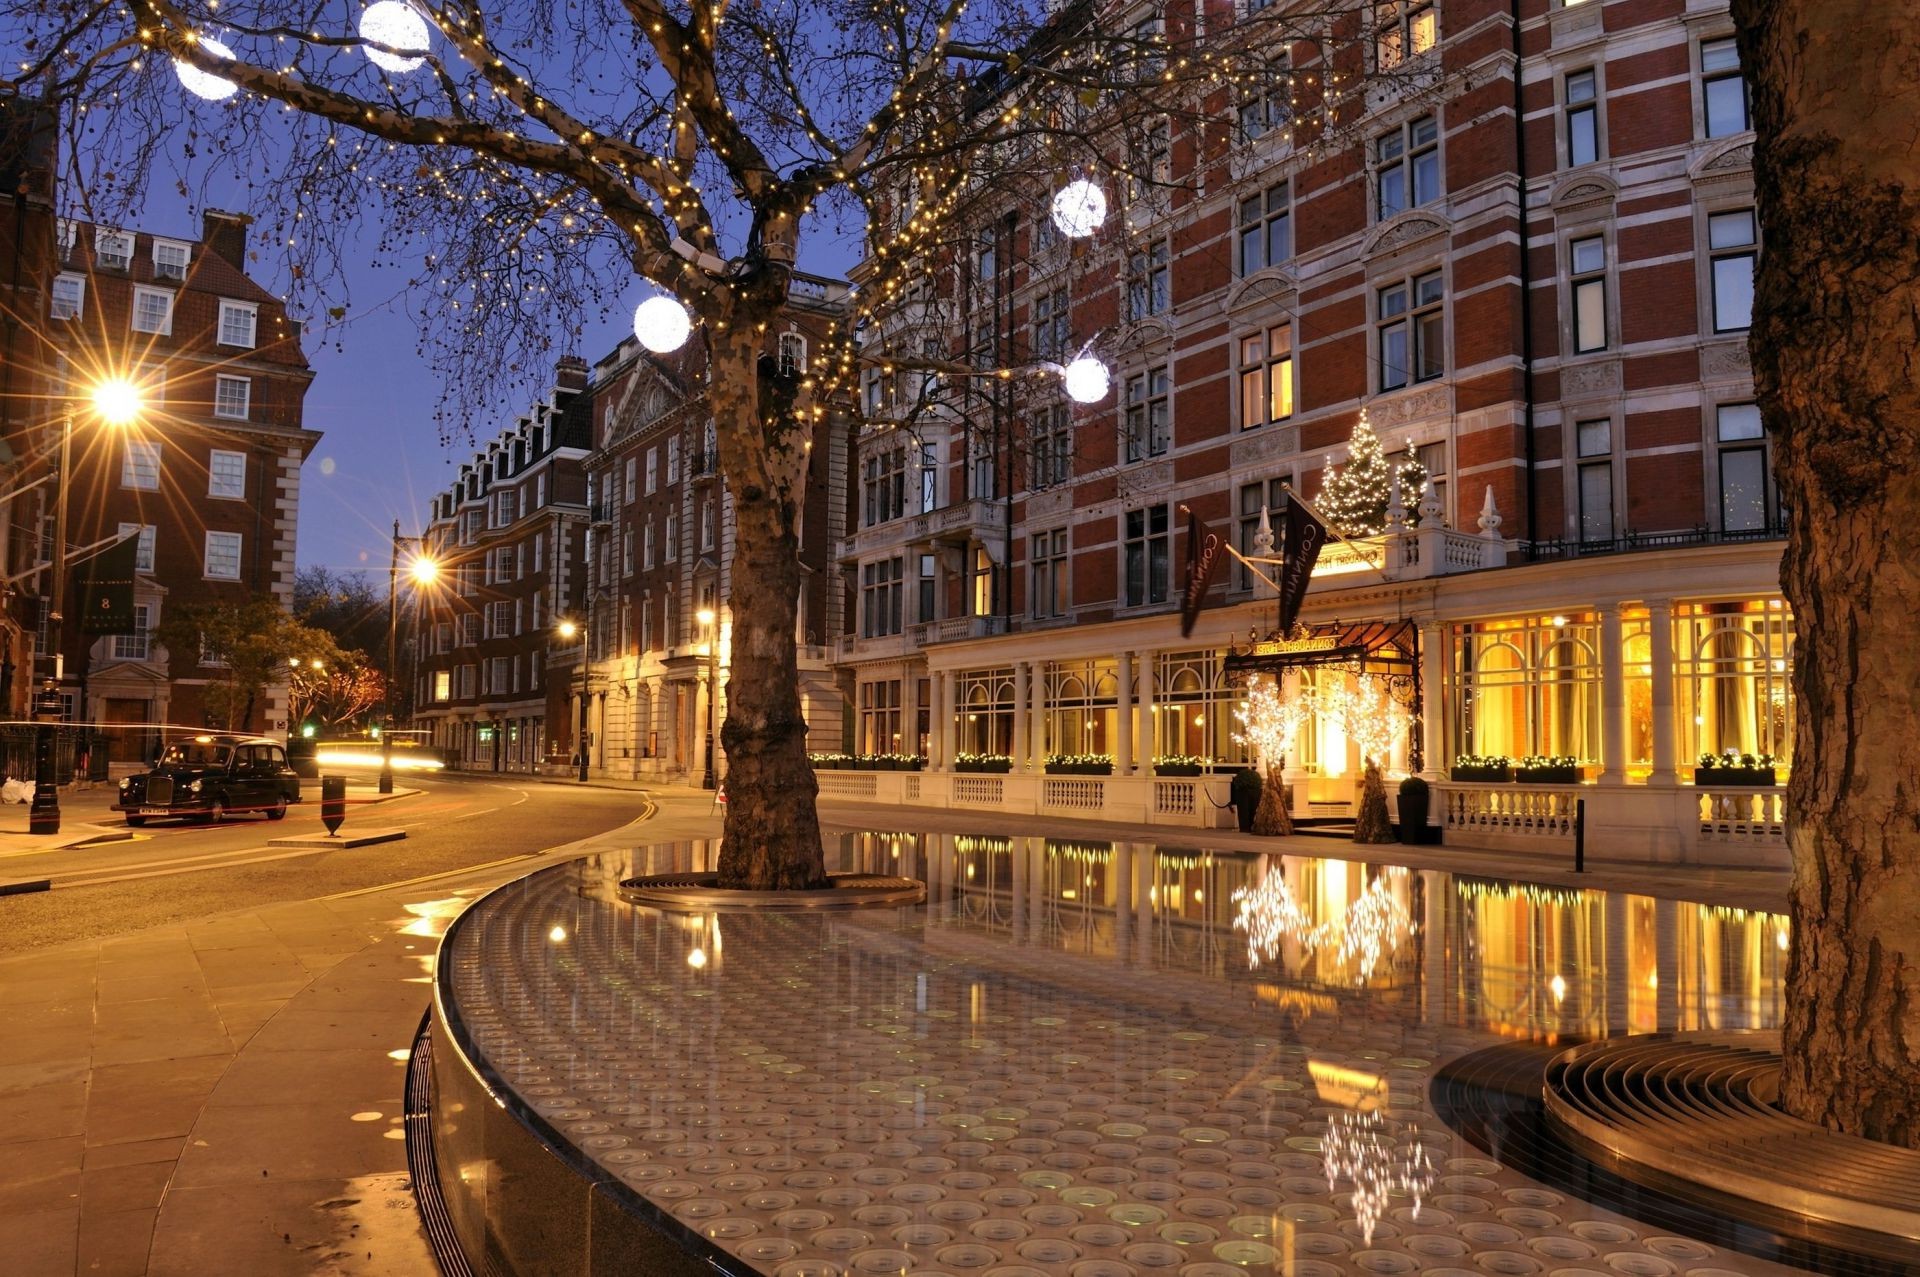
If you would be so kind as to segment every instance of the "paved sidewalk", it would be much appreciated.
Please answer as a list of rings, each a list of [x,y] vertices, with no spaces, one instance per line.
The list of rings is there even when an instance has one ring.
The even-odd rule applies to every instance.
[[[565,856],[714,832],[700,802],[670,800],[655,819],[541,854],[370,892],[265,907],[0,961],[0,1162],[0,1228],[8,1277],[247,1274],[425,1274],[434,1271],[417,1219],[405,1166],[401,1102],[407,1051],[429,1002],[433,955],[445,925],[475,894]]]
[[[36,835],[28,832],[29,804],[12,804],[0,808],[0,857],[9,852],[39,852],[66,849],[102,842],[125,841],[136,835],[110,807],[117,796],[114,785],[98,784],[86,790],[63,789],[60,796],[62,812],[61,831],[54,835]],[[349,785],[346,792],[349,809],[415,796],[422,791],[397,786],[391,794],[379,795],[376,785]],[[303,805],[318,811],[319,791],[318,782],[303,782]]]

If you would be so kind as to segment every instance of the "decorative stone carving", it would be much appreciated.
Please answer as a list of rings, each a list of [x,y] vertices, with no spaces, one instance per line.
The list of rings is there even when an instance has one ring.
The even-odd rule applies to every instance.
[[[1236,315],[1262,306],[1278,303],[1284,310],[1292,311],[1286,302],[1297,291],[1297,283],[1292,270],[1287,268],[1274,268],[1241,283],[1228,298],[1227,311]]]
[[[1047,518],[1065,513],[1072,509],[1072,490],[1066,486],[1035,493],[1028,497],[1026,504],[1026,518],[1031,519]]]
[[[1751,376],[1750,352],[1745,341],[1704,346],[1701,351],[1701,370],[1703,379],[1737,379]]]
[[[1725,170],[1751,169],[1753,160],[1753,143],[1738,143],[1707,159],[1701,166],[1699,171],[1703,173]]]
[[[1564,369],[1562,376],[1562,398],[1569,398],[1617,391],[1621,385],[1620,366],[1616,361],[1578,365]]]
[[[1394,251],[1413,243],[1445,233],[1446,225],[1428,215],[1420,214],[1407,214],[1387,225],[1368,245],[1365,252],[1369,255]]]
[[[1449,415],[1451,406],[1450,389],[1441,386],[1370,403],[1367,407],[1370,421],[1377,427],[1402,425],[1418,420]]]
[[[1297,426],[1285,425],[1268,427],[1236,437],[1231,446],[1231,464],[1237,469],[1292,455],[1299,451]]]
[[[1174,470],[1171,460],[1125,469],[1120,474],[1120,485],[1122,492],[1131,496],[1145,493],[1164,492],[1172,487],[1174,480]]]

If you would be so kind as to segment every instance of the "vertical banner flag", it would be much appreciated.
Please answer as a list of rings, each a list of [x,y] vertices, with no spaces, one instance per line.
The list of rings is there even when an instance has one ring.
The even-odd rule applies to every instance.
[[[1187,563],[1181,603],[1181,637],[1190,636],[1211,584],[1212,577],[1225,551],[1219,537],[1208,530],[1191,509],[1183,505],[1179,508],[1187,514]]]
[[[81,584],[81,631],[88,635],[130,635],[139,633],[134,602],[134,588],[138,557],[138,536],[130,536],[98,554],[86,565]]]
[[[1286,508],[1283,518],[1283,561],[1280,569],[1278,611],[1278,630],[1283,637],[1291,631],[1303,602],[1315,564],[1328,535],[1326,525],[1289,490],[1286,494]]]

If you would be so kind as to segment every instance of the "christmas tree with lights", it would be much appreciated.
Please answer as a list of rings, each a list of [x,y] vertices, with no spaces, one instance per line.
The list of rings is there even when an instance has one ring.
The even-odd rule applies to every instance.
[[[1398,471],[1401,484],[1401,500],[1409,526],[1417,521],[1418,500],[1427,479],[1425,468],[1411,455],[1397,465],[1386,456],[1363,408],[1350,439],[1348,461],[1337,470],[1330,472],[1315,502],[1318,511],[1344,535],[1354,537],[1378,535],[1386,529],[1394,472]]]

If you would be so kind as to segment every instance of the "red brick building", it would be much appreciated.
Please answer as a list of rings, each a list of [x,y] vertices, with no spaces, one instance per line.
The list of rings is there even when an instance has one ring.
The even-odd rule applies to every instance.
[[[1321,150],[1295,149],[1285,102],[1211,97],[1203,121],[1173,116],[1146,131],[1155,186],[1107,190],[1116,210],[1095,238],[1071,245],[1048,224],[1046,191],[993,211],[969,260],[939,263],[953,353],[1002,367],[1064,357],[1088,343],[1113,367],[1113,394],[1084,408],[1047,389],[1017,397],[967,390],[945,417],[891,429],[888,384],[872,378],[842,565],[858,584],[846,660],[856,679],[857,749],[916,748],[941,769],[962,751],[1012,754],[1015,773],[990,800],[1200,819],[1194,796],[1152,782],[1155,758],[1184,754],[1237,763],[1229,647],[1272,621],[1245,569],[1222,571],[1196,634],[1177,631],[1185,505],[1251,552],[1262,508],[1321,489],[1364,411],[1390,455],[1421,460],[1432,479],[1381,537],[1324,556],[1303,619],[1323,626],[1378,621],[1377,644],[1351,669],[1274,666],[1296,695],[1330,708],[1334,681],[1365,671],[1396,680],[1407,719],[1391,761],[1403,769],[1423,735],[1423,770],[1439,781],[1455,753],[1569,756],[1608,798],[1606,818],[1670,856],[1695,852],[1694,758],[1726,750],[1789,756],[1791,622],[1777,591],[1782,520],[1745,349],[1757,227],[1745,91],[1724,4],[1410,2],[1384,6],[1363,57],[1425,87],[1367,93],[1365,112]],[[1357,746],[1331,713],[1316,714],[1287,760],[1300,813],[1347,811],[1359,765]],[[1114,774],[1099,792],[1021,781],[1053,753],[1109,754]],[[1229,0],[1183,0],[1158,14],[1172,30],[1234,23]],[[1461,791],[1451,821],[1488,823],[1484,798]],[[1573,799],[1555,790],[1539,800],[1545,829]],[[1307,47],[1271,51],[1310,64]]]
[[[591,413],[596,394],[584,362],[570,356],[557,362],[553,386],[544,398],[461,466],[453,486],[434,498],[424,536],[426,551],[441,568],[433,586],[418,592],[414,624],[416,724],[462,768],[530,772],[572,740],[549,719],[548,667],[551,656],[578,644],[555,633],[583,570],[587,524],[585,461],[591,441]]]
[[[313,375],[300,346],[301,325],[246,272],[248,221],[245,215],[207,211],[197,238],[60,220],[53,227],[45,301],[18,364],[36,379],[36,418],[27,434],[45,466],[56,457],[61,423],[70,403],[73,423],[67,545],[75,566],[63,635],[62,695],[70,718],[121,725],[109,731],[111,758],[130,762],[152,748],[154,733],[136,725],[215,726],[204,692],[220,673],[196,651],[170,651],[152,637],[168,608],[269,597],[290,608],[302,462],[321,436],[303,425],[303,400]],[[136,634],[90,639],[77,624],[79,564],[88,554],[128,535],[137,538]],[[13,527],[46,559],[55,485],[49,482],[14,502]],[[108,426],[90,407],[93,388],[111,378],[136,384],[142,401],[136,420],[124,427]],[[286,688],[270,687],[240,727],[277,734],[287,731]],[[38,675],[52,675],[41,608]]]

